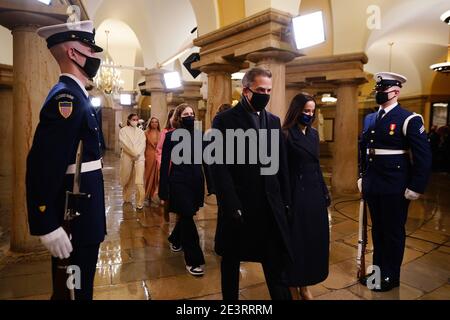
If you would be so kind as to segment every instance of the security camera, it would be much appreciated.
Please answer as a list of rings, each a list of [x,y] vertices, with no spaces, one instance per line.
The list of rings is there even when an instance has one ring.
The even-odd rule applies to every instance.
[[[447,11],[443,14],[442,14],[440,18],[441,20],[442,21],[450,25],[450,10]]]

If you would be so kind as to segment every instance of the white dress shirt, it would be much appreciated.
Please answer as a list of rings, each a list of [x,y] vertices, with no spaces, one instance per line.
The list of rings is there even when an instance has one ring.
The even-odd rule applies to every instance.
[[[381,117],[383,118],[398,105],[398,102],[396,102],[392,104],[385,108],[384,107],[384,112],[385,112],[383,116]],[[378,112],[378,113],[383,109],[380,105]]]

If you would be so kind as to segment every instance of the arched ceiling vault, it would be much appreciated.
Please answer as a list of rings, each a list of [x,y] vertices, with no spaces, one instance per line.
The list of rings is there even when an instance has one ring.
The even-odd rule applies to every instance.
[[[309,51],[309,56],[321,55],[325,52],[333,54],[339,54],[355,52],[366,52],[370,60],[365,70],[372,73],[389,69],[389,42],[393,42],[392,71],[403,73],[410,79],[405,90],[406,94],[429,93],[435,74],[427,67],[440,61],[447,51],[449,28],[439,20],[439,16],[448,9],[448,0],[442,0],[322,0],[318,9],[328,8],[329,23],[331,24],[328,47],[323,50],[316,48]],[[86,9],[98,26],[103,21],[110,18],[120,20],[128,24],[136,34],[142,48],[145,67],[151,67],[176,52],[189,37],[189,30],[198,25],[198,36],[213,31],[224,25],[234,22],[233,16],[238,20],[268,6],[276,7],[283,6],[295,13],[295,4],[300,10],[302,1],[282,0],[133,0],[133,5],[123,0],[90,0],[85,2]],[[371,30],[366,26],[369,15],[367,8],[372,5],[378,6],[381,14],[381,30]],[[304,0],[304,7],[311,11],[311,0]]]

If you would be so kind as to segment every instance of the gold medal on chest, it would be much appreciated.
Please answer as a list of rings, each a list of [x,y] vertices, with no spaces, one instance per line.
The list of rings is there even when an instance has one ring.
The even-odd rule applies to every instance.
[[[390,130],[389,135],[393,136],[395,134],[396,124],[390,124]]]

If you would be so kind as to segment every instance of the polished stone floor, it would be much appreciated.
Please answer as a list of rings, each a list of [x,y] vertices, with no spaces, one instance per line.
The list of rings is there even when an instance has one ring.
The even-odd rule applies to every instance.
[[[148,206],[142,212],[138,212],[131,206],[123,207],[121,189],[118,180],[118,158],[110,153],[105,158],[106,165],[104,169],[107,211],[108,236],[102,245],[97,268],[94,297],[98,300],[121,299],[125,300],[208,299],[221,299],[219,259],[213,251],[217,207],[208,203],[195,217],[206,259],[206,275],[201,278],[194,278],[185,271],[183,253],[171,253],[166,239],[175,219],[172,215],[170,223],[165,223],[161,209]],[[330,274],[326,281],[311,288],[317,300],[400,299],[404,300],[423,299],[450,299],[450,176],[435,174],[427,193],[423,199],[414,203],[411,207],[407,227],[408,236],[400,287],[388,293],[374,293],[356,283],[357,223],[359,201],[356,196],[339,197],[335,195],[329,218],[331,223]],[[19,255],[7,252],[0,259],[0,299],[48,299],[51,289],[49,256],[44,251],[26,255]],[[240,296],[241,300],[269,299],[260,264],[241,263]],[[329,160],[324,160],[324,171],[329,172]],[[370,262],[372,256],[368,253],[365,260]],[[369,251],[372,244],[369,239]],[[207,199],[211,204],[214,199]]]

